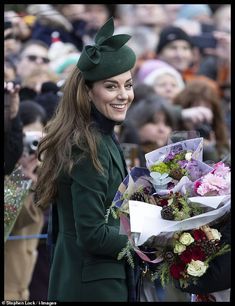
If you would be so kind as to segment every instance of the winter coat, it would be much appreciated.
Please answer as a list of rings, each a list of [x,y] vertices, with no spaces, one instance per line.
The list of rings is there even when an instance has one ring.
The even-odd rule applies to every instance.
[[[119,150],[113,139],[111,134],[101,134],[101,138],[98,147],[98,157],[104,169],[104,174],[99,174],[92,164],[91,160],[88,156],[77,163],[72,172],[71,176],[63,175],[59,180],[58,191],[58,195],[54,204],[58,214],[58,219],[57,238],[52,261],[49,285],[49,294],[48,298],[50,301],[103,302],[115,302],[119,301],[128,302],[128,292],[126,264],[124,260],[117,260],[118,253],[126,246],[127,236],[119,234],[119,219],[114,219],[111,215],[105,223],[105,216],[119,186],[127,174],[124,162]]]
[[[29,286],[38,255],[37,248],[39,240],[38,238],[29,239],[7,240],[4,246],[4,300],[29,300]],[[16,236],[21,236],[36,235],[40,234],[44,223],[43,213],[41,209],[35,206],[33,199],[33,193],[30,193],[27,197],[14,225],[11,235]]]

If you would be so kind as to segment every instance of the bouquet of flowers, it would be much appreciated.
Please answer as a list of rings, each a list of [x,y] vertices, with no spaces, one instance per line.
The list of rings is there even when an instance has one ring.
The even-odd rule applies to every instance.
[[[230,245],[220,243],[221,234],[218,230],[207,225],[203,225],[197,229],[193,229],[193,230],[174,233],[172,245],[165,248],[162,253],[162,257],[165,259],[157,268],[156,277],[160,277],[163,287],[171,279],[179,280],[181,288],[186,288],[191,283],[196,283],[199,277],[200,277],[205,273],[209,266],[209,262],[215,257],[223,254],[230,250]]]
[[[128,235],[128,245],[119,253],[119,258],[127,257],[129,263],[133,266],[131,249],[135,251],[142,260],[155,269],[150,272],[152,279],[159,277],[164,286],[170,278],[178,277],[181,286],[185,287],[190,281],[194,282],[205,273],[211,259],[228,251],[229,247],[220,244],[219,235],[215,229],[210,228],[211,224],[227,213],[230,209],[230,168],[220,161],[212,167],[202,161],[203,138],[196,138],[168,145],[145,155],[147,168],[134,167],[119,187],[108,213],[112,213],[115,218],[120,217],[120,233]],[[205,231],[208,225],[210,230],[218,235],[213,239],[207,238]],[[196,275],[192,275],[192,271],[197,265],[201,265],[203,273]],[[190,262],[183,262],[184,255],[191,253]],[[205,252],[205,245],[210,245],[211,253]],[[190,244],[184,244],[188,236],[192,237]],[[203,239],[199,241],[195,236],[200,234]]]
[[[22,167],[18,167],[8,176],[5,177],[4,182],[4,241],[6,242],[12,230],[16,220],[20,212],[24,202],[24,200],[29,191],[32,181],[26,178],[22,171]]]

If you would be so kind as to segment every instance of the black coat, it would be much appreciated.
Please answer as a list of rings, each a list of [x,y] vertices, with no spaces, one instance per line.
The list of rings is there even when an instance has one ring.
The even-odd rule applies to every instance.
[[[23,137],[22,124],[19,118],[18,114],[15,118],[10,121],[10,126],[8,130],[4,133],[4,173],[5,175],[9,175],[14,169],[17,162],[21,156],[23,151]]]

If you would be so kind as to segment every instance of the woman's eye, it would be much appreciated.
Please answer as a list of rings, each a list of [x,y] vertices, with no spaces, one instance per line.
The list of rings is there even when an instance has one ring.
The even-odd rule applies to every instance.
[[[117,87],[114,85],[107,85],[106,88],[109,89],[115,89]]]
[[[128,88],[132,88],[133,86],[133,84],[127,84],[126,87]]]

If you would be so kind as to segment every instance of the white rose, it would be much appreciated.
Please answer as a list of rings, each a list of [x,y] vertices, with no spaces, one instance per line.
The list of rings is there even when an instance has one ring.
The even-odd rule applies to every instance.
[[[194,238],[192,237],[190,233],[184,233],[180,236],[179,240],[181,243],[187,246],[189,246],[193,241],[194,243]]]
[[[187,152],[185,155],[185,159],[188,161],[190,161],[192,157],[192,152]]]
[[[186,250],[186,246],[179,242],[176,242],[173,252],[176,253],[180,254],[184,251]]]
[[[212,227],[211,232],[211,233],[213,237],[213,239],[218,240],[220,240],[221,236],[222,236],[220,232],[216,229],[213,229]]]
[[[193,260],[188,264],[187,269],[187,273],[190,275],[198,277],[202,276],[206,271],[208,267],[208,265],[203,262],[199,260]]]

